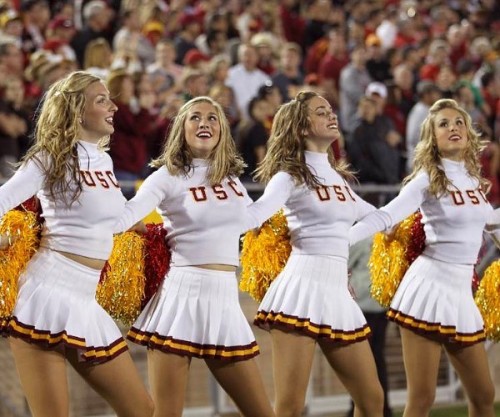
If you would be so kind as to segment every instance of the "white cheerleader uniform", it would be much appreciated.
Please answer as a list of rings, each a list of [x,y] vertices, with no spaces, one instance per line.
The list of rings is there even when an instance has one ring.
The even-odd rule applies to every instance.
[[[248,229],[257,227],[279,209],[283,208],[288,224],[292,249],[291,254],[283,270],[269,287],[259,307],[254,323],[265,329],[274,328],[301,333],[316,339],[327,340],[340,345],[357,342],[368,338],[370,331],[362,312],[349,291],[347,266],[348,252],[348,232],[353,223],[375,209],[359,197],[330,165],[327,154],[306,151],[305,156],[306,163],[323,185],[312,190],[304,185],[296,186],[293,179],[288,173],[279,172],[269,182],[262,197],[248,208]]]
[[[127,202],[125,213],[116,228],[116,232],[125,231],[156,207],[163,219],[167,235],[167,242],[172,252],[170,269],[159,289],[146,306],[128,333],[128,339],[136,343],[165,352],[206,359],[243,360],[256,356],[259,352],[258,345],[239,304],[237,279],[235,272],[218,271],[201,268],[195,265],[212,264],[238,265],[239,238],[244,228],[244,209],[251,201],[245,189],[237,178],[227,178],[220,184],[210,186],[207,181],[208,161],[194,158],[192,170],[186,175],[171,175],[165,167],[160,168],[146,179],[133,199]]]
[[[423,252],[412,264],[404,276],[391,303],[388,317],[400,325],[425,336],[443,343],[453,343],[457,345],[470,345],[485,340],[483,320],[473,299],[472,282],[474,268],[482,242],[483,232],[486,224],[494,223],[493,210],[486,197],[480,189],[478,181],[469,175],[463,162],[459,162],[443,159],[441,163],[447,177],[452,183],[451,190],[438,198],[429,193],[429,178],[427,173],[421,172],[404,187],[396,198],[378,211],[370,214],[351,229],[349,241],[353,244],[379,231],[389,229],[420,208],[426,237],[425,248]]]
[[[63,351],[67,348],[77,349],[80,360],[95,364],[108,361],[128,349],[117,325],[96,301],[95,295],[101,272],[78,263],[57,252],[62,251],[91,258],[107,260],[112,248],[112,229],[124,208],[125,200],[113,173],[112,160],[95,144],[81,141],[76,143],[83,189],[77,201],[68,207],[62,198],[53,198],[45,181],[44,166],[49,163],[41,155],[38,160],[32,159],[22,166],[16,173],[0,190],[0,216],[34,195],[39,198],[44,219],[40,247],[19,279],[19,291],[12,317],[1,324],[3,333],[48,348]]]

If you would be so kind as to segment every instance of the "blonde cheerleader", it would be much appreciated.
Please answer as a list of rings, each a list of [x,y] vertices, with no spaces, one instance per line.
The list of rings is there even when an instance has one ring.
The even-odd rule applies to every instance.
[[[379,231],[389,229],[420,208],[426,237],[425,249],[406,272],[391,302],[388,317],[400,326],[409,398],[404,411],[404,417],[427,417],[434,401],[441,348],[445,349],[466,391],[469,403],[469,417],[493,417],[494,388],[490,374],[484,344],[485,335],[482,317],[474,301],[471,287],[474,267],[482,241],[485,225],[489,225],[493,233],[498,232],[498,214],[494,213],[485,195],[488,183],[481,175],[478,157],[483,145],[472,127],[470,116],[454,100],[440,99],[432,106],[422,126],[420,139],[415,152],[414,171],[405,179],[403,189],[396,198],[380,210],[370,214],[353,227],[350,233],[350,242],[354,243]]]
[[[102,268],[112,249],[112,231],[118,215],[123,211],[125,200],[115,179],[111,160],[104,150],[113,131],[113,117],[117,107],[110,99],[108,90],[99,78],[84,72],[74,72],[54,84],[45,95],[34,132],[35,142],[24,158],[17,172],[0,190],[0,216],[35,194],[40,201],[44,219],[40,247],[19,279],[19,292],[11,319],[3,324],[3,331],[7,333],[21,383],[32,414],[36,417],[69,416],[69,393],[66,374],[67,362],[102,396],[120,417],[148,417],[152,415],[153,405],[127,350],[127,346],[116,324],[94,299]],[[1,236],[0,245],[9,245],[9,236]]]
[[[291,254],[283,270],[271,284],[258,309],[255,324],[270,331],[273,345],[273,360],[276,415],[281,416],[302,416],[316,343],[320,347],[329,363],[353,398],[357,416],[382,417],[383,393],[378,378],[373,356],[367,339],[371,333],[362,312],[349,292],[347,279],[348,232],[353,223],[375,209],[354,193],[346,180],[352,176],[345,167],[336,165],[331,154],[331,144],[340,136],[337,118],[326,99],[313,92],[300,92],[296,98],[280,108],[274,118],[267,154],[257,170],[257,179],[267,183],[263,196],[248,208],[248,228],[257,227],[277,210],[283,208],[290,232]]]
[[[186,103],[176,116],[162,155],[152,165],[159,169],[147,178],[134,198],[127,203],[125,213],[116,228],[117,233],[126,230],[156,207],[162,216],[172,257],[170,269],[158,291],[149,302],[128,333],[129,340],[148,347],[149,379],[157,415],[182,416],[189,367],[193,357],[203,359],[216,379],[234,401],[245,417],[270,417],[274,415],[254,358],[259,352],[254,336],[239,304],[237,279],[235,273],[238,262],[238,242],[244,227],[244,210],[251,201],[237,176],[243,171],[243,162],[236,153],[228,122],[220,105],[208,97],[197,97]]]

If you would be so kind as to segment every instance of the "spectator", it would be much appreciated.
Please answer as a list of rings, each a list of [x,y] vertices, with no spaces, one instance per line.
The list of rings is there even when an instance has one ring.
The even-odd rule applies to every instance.
[[[174,42],[176,54],[175,64],[182,65],[185,56],[188,51],[196,47],[195,40],[202,30],[202,28],[198,17],[191,13],[186,12],[180,17],[181,30],[175,37]]]
[[[135,10],[126,10],[122,16],[122,25],[113,38],[113,50],[120,50],[126,47],[130,49],[130,53],[140,61],[142,68],[146,68],[147,66],[155,61],[155,49],[150,41],[141,31],[142,26],[139,19],[138,10],[134,9]]]
[[[108,77],[112,62],[112,49],[106,38],[97,38],[88,43],[85,50],[84,57],[83,68],[87,71],[99,77],[104,80]]]
[[[349,133],[353,131],[356,120],[356,111],[360,98],[363,96],[368,85],[372,80],[366,68],[366,51],[364,45],[354,49],[351,54],[351,62],[341,71],[340,78],[340,126],[347,140],[347,146],[348,152],[350,140]]]
[[[248,44],[241,44],[238,49],[238,57],[239,63],[230,68],[226,84],[232,88],[234,92],[238,106],[243,118],[248,118],[248,104],[252,97],[256,95],[259,87],[271,80],[266,74],[257,68],[258,59],[258,55],[255,47]]]
[[[145,178],[148,172],[147,164],[150,160],[148,139],[155,124],[155,117],[152,113],[155,103],[154,98],[148,94],[137,97],[132,76],[122,69],[111,70],[107,80],[110,96],[114,98],[118,110],[114,117],[114,131],[110,144],[110,154],[113,160],[115,175],[118,181],[133,182]],[[122,186],[123,194],[130,199],[135,193],[135,186],[127,184]]]
[[[101,0],[92,0],[83,6],[83,13],[84,23],[82,29],[75,34],[70,44],[75,51],[78,63],[82,67],[83,65],[85,49],[89,42],[100,37],[104,37],[107,41],[111,43],[111,39],[109,39],[108,31],[107,31],[110,24],[111,14],[107,11],[108,7],[105,1]]]
[[[24,60],[22,52],[16,41],[7,39],[7,40],[0,41],[0,64],[2,67],[5,75],[18,75],[22,73],[24,68]]]
[[[407,171],[411,172],[413,167],[414,151],[420,137],[420,127],[427,116],[430,108],[434,102],[441,98],[442,94],[436,84],[427,80],[423,80],[417,86],[417,90],[418,100],[409,113],[407,121],[406,134]]]
[[[369,34],[365,42],[367,54],[366,68],[372,79],[376,81],[384,82],[391,78],[390,69],[390,64],[382,47],[382,43],[379,37],[374,34]]]
[[[271,76],[276,72],[278,64],[277,64],[275,55],[276,43],[277,42],[275,38],[271,33],[267,32],[262,32],[253,35],[250,40],[250,44],[256,48],[258,59],[257,67],[262,71],[268,75]]]
[[[0,177],[9,177],[13,175],[15,171],[15,165],[21,158],[29,147],[29,140],[28,135],[31,126],[29,113],[23,108],[24,100],[24,87],[22,78],[16,75],[12,75],[2,80],[3,92],[3,97],[0,101]]]
[[[186,68],[181,81],[181,94],[185,103],[195,97],[202,96],[207,96],[209,88],[208,83],[208,78],[204,71],[197,69]]]
[[[50,18],[50,10],[48,1],[44,0],[21,0],[21,13],[23,21],[24,29],[22,36],[22,48],[25,54],[29,57],[29,55],[37,50],[42,48],[45,41],[45,31]]]
[[[426,80],[435,81],[438,73],[442,65],[448,64],[450,63],[449,56],[449,52],[450,48],[447,42],[440,39],[436,39],[430,44],[426,62],[420,69],[420,73],[419,75],[421,80]]]
[[[351,135],[351,140],[347,149],[349,158],[353,166],[357,171],[357,177],[361,183],[392,184],[396,184],[400,182],[400,155],[397,147],[397,143],[391,142],[394,132],[390,120],[379,115],[377,109],[378,105],[375,99],[369,96],[365,96],[359,102],[358,111],[359,119]],[[370,201],[370,199],[365,196],[366,201]]]
[[[339,84],[340,74],[343,68],[349,64],[349,55],[347,50],[345,37],[340,28],[334,27],[328,31],[328,48],[325,54],[319,63],[318,73],[320,80],[320,84],[324,91],[325,99],[326,97],[333,107],[339,107]]]
[[[272,80],[273,84],[276,85],[280,92],[283,102],[288,101],[298,93],[294,90],[295,88],[304,84],[304,77],[301,68],[301,63],[302,53],[299,45],[291,42],[286,42],[280,49],[280,64],[277,72],[273,75]]]
[[[258,165],[264,158],[267,148],[266,144],[269,137],[269,130],[265,127],[270,115],[269,111],[269,107],[265,100],[262,96],[256,96],[250,100],[248,111],[250,119],[244,122],[243,126],[240,127],[236,143],[238,149],[247,165],[241,177],[243,180],[252,181],[253,174]]]

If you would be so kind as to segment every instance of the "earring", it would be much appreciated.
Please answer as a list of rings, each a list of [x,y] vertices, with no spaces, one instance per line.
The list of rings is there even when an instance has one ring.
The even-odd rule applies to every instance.
[[[80,124],[83,124],[83,122],[82,118],[78,118],[80,119],[78,120]]]

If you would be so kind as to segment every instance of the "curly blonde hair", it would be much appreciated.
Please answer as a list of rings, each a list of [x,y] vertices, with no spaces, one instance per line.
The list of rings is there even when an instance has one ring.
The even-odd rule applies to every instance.
[[[318,177],[311,172],[305,161],[305,139],[304,134],[310,127],[310,120],[308,114],[308,103],[311,99],[320,95],[313,91],[303,91],[298,93],[296,97],[288,103],[281,105],[274,118],[270,136],[267,145],[267,153],[255,172],[255,180],[267,183],[277,172],[282,171],[289,173],[294,179],[296,185],[306,184],[307,187],[312,188],[322,185]],[[353,180],[354,176],[346,163],[335,161],[331,147],[328,151],[328,158],[332,167],[346,180]]]
[[[466,168],[470,176],[478,180],[481,190],[485,193],[489,191],[491,183],[481,175],[481,167],[479,156],[486,145],[486,142],[480,139],[479,135],[474,128],[472,122],[470,115],[454,100],[450,99],[440,99],[433,104],[429,110],[429,114],[423,122],[420,134],[420,139],[415,149],[414,167],[412,173],[403,180],[403,184],[407,183],[417,175],[421,171],[426,172],[429,176],[429,192],[436,197],[440,197],[450,191],[453,186],[451,181],[447,177],[441,165],[441,157],[438,150],[435,132],[435,125],[437,114],[444,109],[453,109],[460,113],[464,120],[467,131],[467,145],[463,154],[463,160]]]
[[[193,106],[202,103],[207,103],[213,106],[220,124],[220,137],[219,141],[208,157],[209,167],[207,175],[207,179],[211,186],[219,183],[225,178],[229,176],[239,176],[243,171],[245,164],[243,160],[237,152],[235,144],[230,132],[229,124],[222,108],[218,103],[211,98],[206,96],[199,96],[190,100],[181,107],[174,121],[165,143],[162,154],[156,159],[151,162],[151,166],[157,168],[165,166],[171,175],[183,175],[187,176],[193,168],[193,155],[186,141],[185,134],[185,122],[189,112]]]
[[[36,125],[33,133],[34,143],[22,159],[20,163],[21,165],[30,160],[36,161],[43,171],[45,176],[45,185],[49,188],[52,198],[61,198],[68,207],[78,199],[82,191],[82,180],[80,176],[80,167],[77,149],[78,142],[80,138],[81,126],[80,122],[85,110],[86,102],[85,92],[90,85],[96,82],[103,82],[100,78],[84,71],[75,71],[64,78],[54,83],[44,95],[41,106],[37,110]],[[102,150],[109,144],[110,136],[105,136],[98,142]]]

